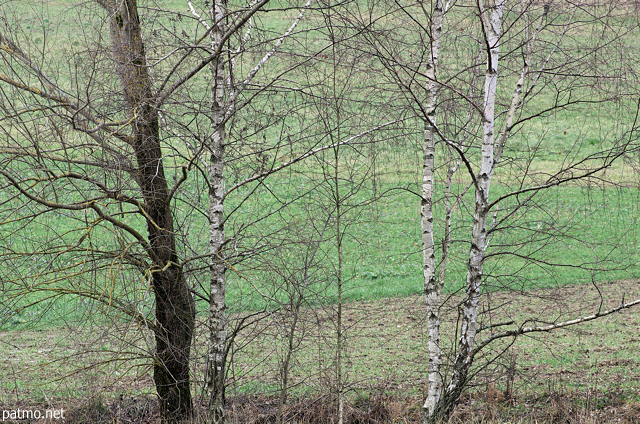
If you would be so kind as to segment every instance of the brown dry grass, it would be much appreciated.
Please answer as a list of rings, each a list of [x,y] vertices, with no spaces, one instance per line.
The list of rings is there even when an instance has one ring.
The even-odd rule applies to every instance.
[[[495,361],[475,376],[474,383],[451,419],[450,423],[640,423],[640,310],[627,310],[589,323],[551,333],[541,333],[519,339]],[[101,368],[91,368],[95,363],[114,357],[95,349],[95,343],[103,339],[77,329],[47,331],[13,331],[0,334],[1,374],[0,406],[4,408],[64,408],[70,411],[66,423],[158,422],[149,373],[140,374],[109,362]],[[422,296],[346,304],[344,315],[347,328],[346,364],[345,368],[347,401],[345,411],[349,423],[416,422],[426,387],[426,339]],[[335,396],[331,394],[335,376],[332,372],[332,308],[304,310],[301,330],[306,336],[296,353],[291,378],[292,388],[283,414],[290,422],[311,423],[332,423],[336,416]],[[532,324],[570,319],[620,304],[622,297],[629,301],[640,297],[640,284],[635,280],[593,286],[583,285],[533,292],[497,292],[484,296],[482,310],[493,312],[491,321],[486,313],[480,325],[510,320]],[[248,423],[276,422],[277,402],[278,361],[282,356],[282,340],[272,321],[264,320],[245,331],[257,337],[250,346],[236,355],[229,394],[229,422]],[[454,339],[457,308],[443,310],[445,346]],[[482,364],[506,347],[502,343],[477,360]],[[85,367],[83,371],[71,374],[79,366]],[[203,354],[196,345],[196,356]]]

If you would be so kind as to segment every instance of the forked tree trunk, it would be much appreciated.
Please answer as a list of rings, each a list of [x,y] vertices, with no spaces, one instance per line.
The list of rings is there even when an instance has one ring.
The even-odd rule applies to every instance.
[[[474,221],[471,239],[471,245],[466,284],[466,295],[464,303],[461,330],[456,356],[450,381],[440,399],[436,404],[429,421],[433,422],[446,421],[456,405],[467,383],[469,371],[473,362],[473,350],[476,333],[479,300],[483,266],[485,255],[487,230],[486,225],[489,202],[489,190],[493,172],[495,144],[494,139],[494,114],[497,83],[498,59],[504,0],[497,0],[491,10],[490,18],[487,17],[487,10],[481,6],[479,11],[483,24],[486,40],[489,47],[487,54],[487,69],[485,77],[483,113],[484,113],[483,138],[481,150],[481,168],[476,176]]]
[[[136,0],[97,0],[109,13],[113,55],[124,96],[132,121],[132,143],[138,167],[138,182],[142,192],[147,220],[150,254],[153,264],[151,271],[156,304],[157,331],[155,335],[156,345],[156,356],[154,360],[154,377],[163,420],[174,421],[191,417],[192,411],[189,372],[190,349],[195,317],[194,301],[186,282],[176,252],[173,220],[170,208],[167,182],[164,174],[159,136],[158,113],[150,104],[153,97],[152,86],[147,66]]]
[[[214,127],[209,143],[209,157],[208,172],[210,187],[209,199],[210,241],[210,307],[209,316],[210,334],[207,377],[208,418],[210,423],[220,424],[225,422],[225,383],[227,322],[225,297],[226,271],[223,248],[225,239],[224,230],[224,171],[225,133],[224,120],[226,111],[227,83],[223,57],[219,56],[211,62],[212,78],[212,94],[211,119]],[[211,40],[214,48],[220,43],[225,31],[226,9],[226,0],[215,0],[211,6],[210,14],[212,19]]]
[[[442,389],[442,380],[440,372],[441,355],[440,340],[440,317],[439,313],[441,288],[436,276],[435,249],[433,227],[433,212],[432,208],[435,176],[435,129],[437,96],[436,75],[437,64],[444,12],[444,4],[443,0],[438,0],[435,5],[431,23],[431,37],[430,55],[426,71],[426,90],[425,107],[427,114],[424,133],[423,156],[424,154],[421,211],[422,244],[423,253],[424,288],[427,312],[428,338],[428,379],[429,383],[427,399],[424,404],[422,413],[424,421],[431,415],[440,397]]]

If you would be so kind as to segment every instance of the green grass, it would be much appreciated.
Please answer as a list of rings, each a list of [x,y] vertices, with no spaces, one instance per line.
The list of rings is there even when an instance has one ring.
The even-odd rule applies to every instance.
[[[637,311],[630,311],[550,334],[541,334],[520,338],[506,355],[477,377],[476,384],[461,407],[481,415],[496,402],[503,417],[549,412],[549,397],[556,396],[578,408],[587,408],[595,414],[606,414],[613,406],[632,408],[637,399],[638,363],[637,338],[628,336],[639,323]],[[90,328],[54,329],[34,333],[29,331],[2,333],[11,337],[10,343],[0,343],[0,351],[7,360],[0,368],[5,378],[0,395],[0,403],[7,405],[37,405],[49,402],[60,407],[77,407],[77,399],[149,396],[153,391],[150,377],[140,375],[120,362],[107,362],[100,368],[89,368],[70,379],[56,380],[81,366],[116,358],[108,351],[118,345],[109,344]],[[379,394],[419,405],[424,394],[426,374],[424,355],[427,337],[423,324],[423,300],[421,295],[347,304],[344,313],[346,330],[345,371],[349,403],[363,396]],[[241,335],[246,337],[261,336],[235,355],[227,395],[233,399],[258,393],[264,396],[277,395],[280,362],[286,345],[279,332],[281,322],[275,314],[253,327],[245,329]],[[331,316],[332,310],[304,309],[301,313],[305,324],[304,343],[297,345],[292,364],[290,399],[303,398],[312,399],[330,389],[335,382],[333,366],[333,326],[321,318]],[[570,318],[593,312],[601,301],[595,288],[573,285],[558,291],[562,298],[554,298],[549,290],[531,291],[528,296],[504,292],[496,294],[490,302],[496,307],[492,319],[498,321],[531,319],[530,311],[560,311]],[[619,304],[621,292],[634,299],[640,296],[637,282],[605,284],[601,287],[605,309]],[[490,391],[500,394],[505,388],[508,360],[513,357],[516,371],[511,400],[494,400],[487,398]],[[456,310],[444,310],[443,343],[448,344],[454,338]],[[193,354],[196,359],[204,354],[205,343],[196,343]],[[102,349],[90,348],[96,342],[102,343]],[[123,338],[120,349],[132,342]],[[96,353],[77,355],[88,348]],[[196,338],[206,337],[201,327]],[[201,371],[198,359],[195,377]],[[308,343],[317,337],[322,343]],[[144,343],[139,340],[133,342],[143,347]],[[482,356],[477,363],[484,364]]]
[[[55,254],[44,252],[5,262],[1,271],[0,328],[12,343],[0,343],[0,352],[10,359],[1,368],[0,404],[91,397],[95,391],[108,395],[149,393],[153,390],[146,370],[153,342],[137,339],[121,328],[121,345],[105,343],[87,347],[78,330],[105,329],[108,323],[122,328],[128,321],[111,305],[87,300],[77,294],[48,299],[52,287],[91,292],[127,302],[151,318],[153,301],[146,277],[131,267],[118,268],[119,261],[94,260],[89,247],[101,252],[118,252],[132,240],[103,222],[90,226],[95,216],[63,211],[39,215],[40,209],[11,198],[12,192],[2,189],[0,200],[5,207],[0,214],[0,239],[14,252],[35,253],[43,246],[72,246],[91,227],[91,235],[72,256],[48,268]],[[333,183],[323,176],[331,171],[332,151],[232,193],[225,204],[231,266],[228,272],[227,303],[233,322],[243,313],[267,309],[267,319],[242,331],[242,341],[251,341],[237,355],[232,369],[230,395],[275,394],[279,387],[279,369],[286,345],[282,330],[292,296],[304,291],[302,334],[293,362],[292,395],[303,398],[331,391],[335,382],[335,303],[338,298],[335,197]],[[386,141],[340,153],[339,188],[342,199],[343,275],[347,342],[344,369],[350,397],[377,392],[420,399],[424,394],[426,374],[421,233],[419,221],[420,143],[422,124],[414,120],[379,137]],[[590,180],[553,187],[524,203],[527,195],[513,196],[496,207],[490,223],[500,223],[490,235],[483,280],[485,311],[499,304],[497,319],[546,321],[572,317],[598,309],[592,281],[609,290],[609,304],[619,303],[621,290],[636,297],[635,283],[607,283],[640,278],[639,194],[636,170],[622,160]],[[335,61],[343,65],[338,76],[347,97],[339,118],[328,102],[302,101],[294,95],[259,98],[235,121],[230,122],[228,186],[255,173],[264,148],[269,159],[281,163],[310,147],[331,143],[331,136],[344,138],[383,121],[398,104],[399,93],[375,91],[384,81],[370,56],[357,62],[368,74],[355,81],[342,80],[355,53],[345,47],[343,62],[326,50],[299,80],[282,80],[297,87],[307,87],[313,95],[331,98],[330,70]],[[630,312],[548,338],[523,338],[509,351],[517,363],[516,408],[528,408],[526,400],[552,391],[550,383],[574,393],[623,391],[626,400],[638,402],[637,375],[625,376],[639,363],[632,335],[637,315]],[[614,113],[592,105],[552,112],[515,130],[493,179],[491,200],[522,187],[541,184],[562,167],[633,137],[629,132],[635,115],[634,102],[622,99]],[[12,9],[29,53],[70,57],[85,49],[83,32],[104,18],[70,0],[32,5],[14,2],[2,4],[2,11]],[[174,212],[182,261],[208,253],[208,234],[206,185],[194,169],[176,197]],[[465,195],[452,215],[452,242],[443,291],[457,302],[465,282],[474,204],[473,192]],[[195,37],[191,20],[153,11],[154,3],[144,4],[151,15],[144,30],[162,32],[158,40],[169,40],[184,27]],[[445,131],[455,140],[476,141],[481,129],[477,121],[464,132],[453,108],[460,105],[460,98],[442,96],[442,116],[454,123]],[[507,75],[501,82],[500,102],[507,106],[521,62],[517,35],[504,46]],[[191,150],[164,129],[167,178],[174,181]],[[435,210],[439,262],[443,231],[443,149],[439,146]],[[53,63],[47,68],[64,88],[75,92],[72,69],[92,69],[94,63]],[[189,283],[206,296],[208,284],[207,259],[193,259],[186,270]],[[207,134],[208,128],[189,107],[175,106],[170,121]],[[441,55],[443,78],[473,64],[476,52],[466,47],[456,61]],[[266,35],[278,36],[298,12],[294,10],[258,22]],[[194,379],[201,378],[206,342],[205,325],[200,323],[194,349]],[[94,193],[88,184],[42,192],[69,202]],[[189,85],[190,105],[209,100],[207,73]],[[445,311],[443,346],[451,347],[455,339],[456,307]],[[530,102],[523,118],[551,105],[556,93],[551,89]],[[146,222],[125,205],[121,219],[146,235]],[[260,83],[292,63],[284,60],[266,65],[257,78]],[[269,49],[270,44],[238,62],[238,69],[245,73]],[[453,179],[453,193],[461,194],[469,180],[463,166]],[[96,81],[105,81],[105,92],[113,82],[111,69],[98,62]],[[294,46],[317,46],[326,41],[315,30]],[[142,356],[127,363],[117,361],[118,347]],[[571,40],[571,48],[583,48],[590,35],[579,33]],[[504,390],[504,364],[497,361],[495,383]],[[21,175],[39,176],[27,162],[13,168]],[[184,1],[162,2],[163,6],[187,13]],[[26,136],[26,128],[10,128],[6,132],[19,141]],[[206,320],[207,302],[198,299],[198,319]],[[174,57],[152,69],[159,75],[175,62]],[[71,385],[67,376],[80,366],[88,366]],[[68,154],[76,159],[95,154],[80,148]],[[539,298],[565,298],[566,304],[546,304]],[[481,396],[491,380],[489,376],[471,396]],[[162,57],[167,47],[159,44],[149,58]],[[466,151],[473,162],[479,158],[477,144]],[[107,361],[101,372],[89,367],[99,361]],[[572,95],[587,97],[592,92],[585,87]],[[86,275],[72,275],[84,265],[91,269]],[[588,308],[581,308],[585,291],[590,297]],[[301,30],[322,23],[317,16]],[[57,141],[47,140],[46,145],[59,152]],[[126,388],[133,380],[142,382],[135,390]],[[602,408],[603,397],[587,407]],[[633,47],[638,41],[631,36],[623,41]],[[46,358],[49,351],[55,352],[58,363]],[[36,123],[33,131],[53,131]],[[374,101],[372,106],[362,107],[362,98]],[[466,17],[452,17],[451,22],[465,23]],[[104,205],[118,215],[118,204]],[[93,354],[75,357],[83,348]],[[33,330],[46,328],[49,338]],[[131,252],[140,254],[139,246],[130,246]],[[523,29],[513,25],[511,34]]]
[[[586,188],[575,184],[553,189],[538,197],[505,223],[491,237],[485,269],[485,288],[492,290],[552,287],[580,282],[616,280],[638,276],[637,195],[634,188]],[[379,146],[375,191],[368,169],[373,165],[370,158],[348,151],[342,162],[346,171],[356,170],[356,175],[343,174],[342,193],[358,188],[354,196],[346,201],[354,208],[341,218],[345,225],[344,253],[345,300],[354,301],[413,295],[422,291],[422,269],[419,220],[419,197],[404,191],[384,191],[400,187],[418,191],[419,173],[419,123],[411,123],[408,132],[392,133],[393,143]],[[266,238],[275,248],[235,266],[229,273],[228,304],[232,311],[261,309],[266,304],[286,301],[288,296],[282,288],[285,277],[273,272],[273,266],[291,267],[302,273],[299,263],[310,248],[294,244],[278,246],[272,239],[313,240],[320,258],[306,267],[314,270],[311,304],[333,303],[337,297],[335,235],[328,183],[314,192],[322,163],[312,160],[295,168],[295,173],[278,175],[236,193],[227,200],[226,211],[242,206],[227,222],[227,237],[241,239],[240,249],[250,249]],[[560,166],[609,146],[626,134],[634,115],[633,105],[622,102],[624,114],[608,115],[590,105],[554,112],[517,128],[504,153],[505,166],[497,171],[491,191],[492,199],[518,187],[542,182]],[[31,5],[12,1],[2,6],[9,14],[20,14],[21,38],[30,52],[63,55],[82,48],[83,32],[105,17],[89,7],[68,0]],[[337,81],[348,97],[340,126],[332,111],[319,104],[295,103],[293,97],[257,99],[247,119],[293,104],[294,115],[309,118],[325,117],[329,125],[348,133],[349,126],[368,128],[366,120],[378,118],[374,112],[361,109],[361,97],[375,98],[380,107],[395,94],[375,94],[374,86],[381,80],[371,76],[359,81]],[[71,245],[85,229],[83,216],[55,213],[39,217],[37,224],[29,224],[31,234],[24,234],[19,223],[2,226],[3,238],[26,252],[34,250],[42,238],[54,243],[57,237]],[[447,294],[464,287],[474,196],[467,194],[453,216],[453,238],[445,283]],[[328,130],[319,124],[308,128],[288,120],[285,126],[266,126],[254,147],[241,145],[238,140],[246,135],[240,124],[230,125],[230,143],[238,156],[256,154],[252,149],[279,143],[284,137],[310,131],[311,144],[327,142]],[[207,252],[206,218],[189,210],[190,204],[176,203],[176,221],[185,227],[179,248],[184,259]],[[119,281],[134,280],[135,290],[109,279],[110,269],[97,271],[89,282],[96,292],[129,297],[132,303],[142,300],[146,290],[144,277],[131,270],[123,270]],[[154,17],[146,23],[146,30],[176,32],[194,27],[183,2],[163,2],[161,6],[185,14],[181,19],[171,13],[157,12],[153,2],[142,5],[144,14]],[[508,104],[517,73],[517,48],[522,30],[517,22],[505,37],[502,59],[507,75],[500,83],[504,88],[499,101]],[[166,131],[167,175],[171,179],[190,152]],[[309,81],[323,83],[313,87],[314,93],[328,93],[332,88],[325,79],[337,57],[326,57],[307,70]],[[39,273],[51,258],[44,255],[16,266],[15,272],[7,271],[8,277],[20,273],[40,277],[24,284],[46,282],[48,275]],[[82,319],[70,298],[60,308],[41,307],[41,322],[57,323],[60,316]],[[119,249],[119,242],[107,224],[94,229],[93,241],[106,251]],[[270,35],[284,30],[296,10],[277,15],[270,13],[260,23]],[[465,49],[460,62],[447,62],[447,45],[443,45],[442,78],[470,64],[475,56]],[[629,166],[615,165],[604,178],[624,185],[636,178]],[[4,312],[10,326],[28,324],[19,309],[35,299],[27,297]],[[554,101],[552,89],[529,101],[527,113],[534,114]],[[183,187],[186,193],[196,193],[197,204],[206,205],[203,182],[192,177]],[[231,183],[250,175],[255,164],[249,161],[247,169],[233,165],[227,175]],[[570,48],[585,49],[591,44],[589,36],[579,32],[569,39]],[[266,80],[284,66],[276,59],[257,76]],[[145,225],[141,217],[130,215],[123,220],[144,233]],[[262,52],[238,62],[239,73],[246,72]],[[207,96],[204,78],[193,83],[194,97]],[[62,86],[74,90],[62,67],[54,75]],[[319,44],[326,37],[318,31],[300,43]],[[453,190],[459,192],[465,185],[464,169],[460,169]],[[206,286],[206,272],[194,271],[188,277]],[[270,213],[274,214],[237,233],[247,222]],[[451,24],[468,22],[469,16],[451,15]],[[442,238],[442,218],[436,218],[436,241]],[[356,207],[382,193],[387,193],[367,207]],[[98,66],[99,78],[106,78],[111,69]],[[443,96],[443,105],[454,104],[459,100]],[[316,16],[301,26],[318,24],[322,19]],[[180,124],[188,122],[190,111],[184,118],[170,117]],[[479,127],[475,123],[468,137],[478,136]],[[348,72],[348,60],[341,63],[340,73]],[[76,21],[87,16],[94,19],[77,26]],[[206,261],[195,261],[194,269],[206,267]],[[469,158],[477,160],[478,150],[470,149]],[[170,63],[153,68],[160,75]],[[545,42],[555,38],[555,34],[541,34]],[[441,199],[434,207],[441,215],[443,207]],[[503,218],[508,212],[501,208],[495,218]],[[76,282],[71,278],[61,283],[72,287]],[[347,46],[343,51],[347,60],[352,53]],[[161,55],[163,46],[148,54]],[[507,200],[503,207],[514,206],[514,200]],[[78,149],[75,158],[87,154]],[[292,222],[299,234],[291,234]],[[331,224],[321,233],[321,224]],[[623,19],[609,24],[624,25]],[[375,62],[364,58],[368,67]],[[286,201],[294,202],[280,210]],[[622,41],[636,43],[631,37]],[[258,118],[266,124],[270,118]],[[372,75],[380,69],[371,68]]]
[[[636,188],[614,187],[599,188],[570,185],[551,189],[535,198],[491,235],[484,271],[486,290],[518,289],[524,290],[593,281],[600,282],[639,277],[640,247],[638,240],[639,193]],[[423,290],[418,197],[405,191],[396,192],[379,199],[367,207],[355,208],[342,217],[343,223],[349,224],[344,234],[344,299],[348,302],[414,295]],[[337,258],[334,230],[330,227],[322,235],[317,230],[336,219],[326,214],[322,199],[311,193],[292,202],[285,211],[258,222],[243,240],[245,246],[262,243],[266,234],[275,234],[284,244],[252,261],[246,261],[229,270],[228,304],[232,311],[261,309],[266,304],[262,294],[285,302],[288,295],[283,288],[284,278],[274,272],[274,268],[292,269],[290,278],[302,278],[304,257],[317,248],[315,261],[307,266],[314,276],[309,291],[311,303],[333,303],[337,297],[335,283]],[[267,188],[258,187],[253,198],[234,214],[227,224],[229,233],[258,214],[277,210],[283,202],[292,201],[314,183],[301,178],[283,178],[276,176],[265,180]],[[38,223],[32,223],[30,234],[21,233],[22,223],[1,226],[5,239],[11,239],[13,249],[28,252],[45,239],[54,243],[60,236],[71,246],[84,231],[78,225],[82,223],[63,214],[42,215]],[[469,249],[469,237],[473,199],[469,192],[454,213],[452,223],[452,243],[445,282],[445,293],[455,292],[464,286]],[[115,277],[108,266],[91,277],[71,277],[66,281],[69,288],[80,288],[84,284],[92,285],[95,292],[127,298],[134,303],[142,300],[147,292],[143,276],[125,269]],[[77,307],[78,301],[70,299],[41,306],[29,312],[42,318],[37,322],[55,325],[61,317],[82,319],[85,306]],[[52,256],[34,257],[17,264],[19,270],[35,277],[24,284],[49,280],[51,275],[40,270],[52,260]],[[191,231],[187,243],[206,252],[206,222],[204,216],[190,215],[177,221],[190,220]],[[92,242],[103,251],[119,249],[108,226],[102,225],[94,229]],[[15,314],[5,311],[10,328],[28,322],[26,311]],[[409,185],[416,189],[416,183],[397,182],[392,176],[380,183],[376,190]],[[374,195],[370,186],[361,189],[350,201],[355,203],[368,201]],[[496,184],[492,188],[492,199],[507,192],[508,187]],[[126,221],[137,228],[144,228],[143,220],[131,217]],[[436,221],[436,242],[442,239],[442,221]],[[21,303],[13,305],[14,311],[34,300],[30,294]],[[239,196],[229,198],[227,208],[232,210]],[[189,277],[206,279],[206,273],[193,273]],[[508,208],[498,212],[496,220],[506,216]],[[435,205],[436,212],[442,211],[442,202]],[[120,284],[133,276],[133,284]],[[514,206],[514,201],[506,200],[506,206]]]
[[[639,276],[637,265],[640,252],[637,241],[638,191],[633,188],[607,189],[603,190],[568,186],[550,190],[512,219],[504,223],[501,230],[492,235],[485,268],[486,284],[491,289],[532,289],[538,287],[554,287],[579,282],[620,280]],[[381,199],[373,210],[366,211],[348,229],[345,239],[345,293],[347,301],[364,300],[415,294],[423,291],[418,203],[415,196],[403,195]],[[471,216],[466,214],[456,214],[453,221],[453,242],[445,287],[446,293],[455,291],[464,286],[469,246],[467,242]],[[251,292],[245,282],[235,279],[233,271],[230,275],[229,306],[234,306],[234,290]],[[327,253],[327,261],[335,265],[334,244],[329,240],[319,246]],[[327,299],[336,299],[335,288],[329,287],[322,292]],[[493,191],[497,197],[506,191],[506,187],[496,186]],[[465,202],[472,203],[472,199],[467,195]],[[436,236],[436,241],[443,236],[440,231]],[[295,207],[290,214],[297,215]],[[246,296],[241,304],[247,305]],[[250,306],[257,309],[259,303]],[[322,282],[331,287],[330,282]]]

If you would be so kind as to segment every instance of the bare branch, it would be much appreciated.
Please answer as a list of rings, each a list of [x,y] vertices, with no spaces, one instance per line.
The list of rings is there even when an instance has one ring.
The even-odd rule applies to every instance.
[[[517,337],[524,334],[539,332],[546,332],[594,320],[635,306],[640,304],[640,299],[638,299],[629,303],[625,303],[623,298],[620,305],[614,308],[601,312],[600,311],[592,315],[582,317],[558,323],[556,323],[544,326],[526,327],[522,327],[515,330],[511,330],[492,335],[492,336],[484,340],[475,348],[470,356],[473,357],[489,344],[496,340],[508,337]]]
[[[264,171],[236,184],[227,190],[223,195],[223,199],[227,197],[230,193],[251,182],[258,180],[275,173],[303,160],[329,149],[334,149],[340,146],[347,145],[357,139],[373,133],[386,127],[411,119],[412,118],[403,118],[385,123],[355,135],[341,142],[323,146],[312,150],[296,158],[277,167]]]

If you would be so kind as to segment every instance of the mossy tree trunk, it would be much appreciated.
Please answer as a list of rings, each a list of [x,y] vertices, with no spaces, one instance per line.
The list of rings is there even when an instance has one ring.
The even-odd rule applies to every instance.
[[[132,136],[130,142],[134,152],[138,169],[137,180],[143,197],[152,265],[151,280],[155,298],[156,329],[155,333],[156,349],[154,361],[154,379],[160,403],[160,408],[163,419],[171,422],[189,418],[193,411],[189,375],[190,349],[194,327],[195,311],[194,300],[185,279],[177,253],[173,218],[171,212],[169,190],[163,167],[157,110],[151,105],[154,98],[151,79],[148,70],[136,0],[97,0],[107,11],[109,15],[113,57],[122,88],[122,93],[131,118]]]

